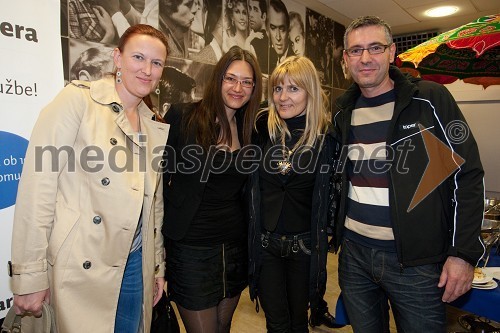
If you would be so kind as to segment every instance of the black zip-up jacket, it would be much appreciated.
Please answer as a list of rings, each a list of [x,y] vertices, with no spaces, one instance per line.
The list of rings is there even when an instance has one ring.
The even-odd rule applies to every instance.
[[[326,269],[328,246],[327,225],[331,225],[329,208],[331,204],[331,200],[329,190],[330,180],[333,170],[334,148],[336,144],[332,131],[328,131],[323,142],[322,148],[319,155],[312,201],[311,228],[311,253],[309,299],[311,308],[316,308],[317,303],[325,294],[327,274]],[[259,181],[259,171],[255,170],[250,177],[247,189],[248,200],[249,228],[248,232],[249,240],[249,287],[250,297],[253,302],[258,295],[258,282],[260,270],[261,236],[261,199]],[[262,116],[257,123],[258,134],[254,135],[253,143],[257,145],[263,150],[269,139],[267,128],[267,117]]]
[[[457,104],[447,89],[441,85],[433,82],[420,80],[405,75],[397,68],[391,65],[388,76],[393,80],[396,98],[394,112],[387,135],[390,166],[389,173],[389,205],[398,258],[402,267],[444,262],[448,256],[460,257],[475,266],[484,253],[484,246],[480,236],[480,230],[483,216],[484,196],[483,171],[476,142]],[[334,124],[342,138],[343,149],[340,166],[345,165],[352,111],[361,92],[357,84],[353,84],[337,101],[338,112],[334,114]],[[342,191],[334,237],[334,245],[337,250],[341,243],[343,234],[348,190],[348,181],[345,168],[341,172]],[[414,195],[417,206],[411,205]],[[435,179],[426,178],[431,174]],[[457,153],[452,160],[452,152]],[[440,146],[442,152],[436,153]],[[465,161],[460,166],[461,158]]]

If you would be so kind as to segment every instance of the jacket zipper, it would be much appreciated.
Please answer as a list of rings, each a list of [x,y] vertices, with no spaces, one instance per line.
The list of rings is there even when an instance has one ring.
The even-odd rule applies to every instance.
[[[226,296],[226,275],[225,252],[225,245],[223,242],[222,247],[222,252],[223,270],[223,298],[227,297]]]

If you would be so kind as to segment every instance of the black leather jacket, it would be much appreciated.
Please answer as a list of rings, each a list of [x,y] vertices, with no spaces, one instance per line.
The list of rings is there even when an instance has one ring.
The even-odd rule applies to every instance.
[[[477,145],[463,116],[454,99],[445,87],[433,82],[416,79],[406,76],[392,65],[389,74],[394,83],[396,98],[394,112],[387,136],[387,142],[390,146],[389,197],[390,210],[399,262],[403,266],[412,266],[443,262],[448,256],[457,256],[475,266],[485,250],[480,235],[484,203],[483,171]],[[342,145],[346,147],[354,105],[361,92],[355,83],[337,101],[338,112],[334,115],[334,125],[342,137]],[[348,180],[346,176],[346,170],[342,170],[342,194],[334,236],[334,242],[336,249],[340,246],[344,228]],[[429,180],[423,176],[427,169],[432,171],[437,180]],[[433,150],[442,152],[429,159],[429,152]],[[345,161],[346,148],[340,161]],[[456,154],[452,160],[452,151]]]

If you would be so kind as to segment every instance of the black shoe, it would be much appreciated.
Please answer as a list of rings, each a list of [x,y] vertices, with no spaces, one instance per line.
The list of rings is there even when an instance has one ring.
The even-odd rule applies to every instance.
[[[314,313],[312,312],[310,317],[309,320],[309,325],[312,327],[323,325],[324,325],[330,328],[340,328],[346,326],[341,324],[336,323],[335,317],[326,310],[326,312],[322,314]]]

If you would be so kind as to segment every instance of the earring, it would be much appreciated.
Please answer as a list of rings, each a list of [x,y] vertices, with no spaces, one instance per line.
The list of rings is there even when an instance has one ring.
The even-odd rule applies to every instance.
[[[116,73],[116,83],[122,83],[121,75],[122,75],[121,71],[118,70]]]
[[[158,86],[155,91],[155,92],[158,96],[160,94],[160,90]]]

